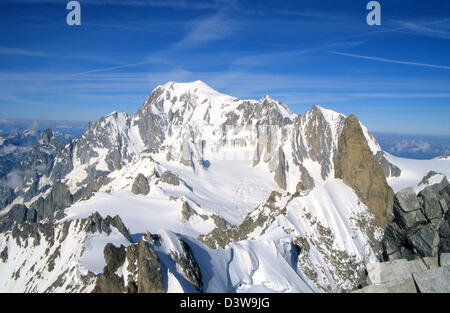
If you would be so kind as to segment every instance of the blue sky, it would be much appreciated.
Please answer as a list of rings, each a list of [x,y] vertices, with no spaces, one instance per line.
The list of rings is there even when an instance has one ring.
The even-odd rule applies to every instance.
[[[106,0],[80,0],[82,26],[67,26],[66,21],[66,0],[0,0],[0,117],[69,120],[94,120],[113,111],[135,112],[155,86],[170,81],[185,81],[202,80],[217,90],[241,98],[259,99],[267,94],[289,105],[295,113],[302,113],[315,104],[347,114],[353,113],[373,131],[396,133],[435,134],[450,134],[450,1],[431,0],[427,1],[395,0],[381,1],[382,26],[368,26],[366,22],[368,0],[270,1]]]

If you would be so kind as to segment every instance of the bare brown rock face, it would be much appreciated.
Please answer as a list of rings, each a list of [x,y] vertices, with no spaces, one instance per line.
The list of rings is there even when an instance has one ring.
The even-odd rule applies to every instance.
[[[278,166],[275,173],[275,178],[274,176],[275,181],[280,188],[286,190],[287,186],[286,185],[286,176],[285,169],[286,171],[285,157],[284,153],[281,147],[279,149],[279,157]]]
[[[335,177],[340,178],[348,185],[353,188],[358,196],[375,216],[378,226],[385,228],[387,224],[393,217],[393,203],[394,193],[387,183],[381,167],[375,158],[369,147],[358,120],[354,115],[350,115],[346,120],[338,143],[338,153],[335,162]]]

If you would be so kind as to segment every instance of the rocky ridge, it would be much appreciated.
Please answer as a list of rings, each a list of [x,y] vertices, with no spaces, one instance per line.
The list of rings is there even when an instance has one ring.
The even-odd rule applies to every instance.
[[[167,276],[169,271],[192,286],[188,291],[202,291],[203,282],[201,272],[190,247],[183,239],[172,235],[163,237],[147,233],[134,243],[129,231],[119,216],[102,218],[97,212],[86,218],[70,220],[56,223],[49,221],[15,223],[11,230],[0,234],[0,272],[2,276],[11,278],[1,282],[9,285],[10,291],[31,292],[83,292],[106,293],[162,293],[167,291],[168,285]],[[104,259],[106,264],[100,274],[86,269],[86,263],[98,247],[97,240],[108,243],[103,248]]]
[[[367,205],[371,212],[375,215],[378,225],[384,228],[388,222],[392,219],[393,198],[394,194],[390,186],[388,185],[381,166],[377,161],[369,147],[359,122],[354,115],[350,115],[345,121],[344,126],[339,139],[337,156],[335,160],[335,177],[342,178],[344,182],[353,188],[360,199]]]
[[[42,221],[38,223],[26,222],[14,225],[11,230],[0,234],[0,250],[2,254],[0,272],[3,278],[12,278],[8,280],[2,280],[2,283],[8,285],[11,291],[30,292],[87,292],[92,289],[97,277],[93,272],[82,269],[79,262],[87,252],[86,244],[91,236],[109,237],[113,232],[121,235],[125,242],[130,236],[128,230],[118,216],[103,218],[96,213],[84,219],[72,220],[56,224],[49,221]]]
[[[421,257],[437,257],[440,253],[450,253],[450,215],[448,207],[450,200],[450,185],[446,178],[439,183],[426,187],[417,194],[413,188],[409,188],[402,190],[396,194],[394,201],[394,218],[392,222],[387,225],[383,240],[384,256],[385,260],[392,260],[405,258],[409,260]],[[428,180],[434,173],[429,173],[422,181]]]

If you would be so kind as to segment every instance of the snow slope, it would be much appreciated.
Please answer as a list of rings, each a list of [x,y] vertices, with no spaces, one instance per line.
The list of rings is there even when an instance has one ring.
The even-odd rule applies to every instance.
[[[441,159],[421,160],[407,159],[394,156],[386,153],[387,160],[401,169],[401,173],[400,177],[388,178],[388,182],[395,192],[397,192],[405,188],[418,186],[423,177],[427,175],[429,171],[434,171],[445,175],[447,178],[450,177],[450,159]]]

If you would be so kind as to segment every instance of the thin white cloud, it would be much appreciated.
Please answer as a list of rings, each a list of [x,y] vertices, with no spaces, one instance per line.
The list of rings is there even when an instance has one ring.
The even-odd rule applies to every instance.
[[[382,62],[389,63],[407,65],[424,67],[440,69],[450,70],[450,66],[441,65],[429,64],[425,63],[413,62],[397,60],[390,59],[378,57],[366,56],[348,53],[339,52],[333,51],[329,51],[334,54],[339,55],[356,58],[369,60]]]
[[[450,80],[418,79],[410,77],[375,77],[369,78],[361,76],[344,74],[340,75],[310,75],[263,73],[254,73],[250,71],[238,70],[204,72],[200,71],[190,72],[178,67],[168,71],[156,72],[152,70],[148,72],[142,71],[132,71],[142,63],[146,64],[148,62],[141,62],[91,70],[75,74],[52,72],[0,72],[0,93],[10,91],[18,92],[32,90],[33,92],[52,91],[58,88],[66,88],[64,84],[69,83],[73,85],[82,85],[90,91],[101,89],[113,90],[118,86],[123,86],[122,91],[128,91],[128,85],[135,91],[142,87],[141,83],[146,82],[148,77],[155,77],[155,83],[159,84],[169,80],[186,80],[193,79],[211,80],[225,88],[236,87],[245,90],[267,90],[277,88],[286,89],[290,88],[299,92],[315,92],[323,94],[327,93],[331,94],[340,93],[344,90],[353,98],[382,97],[386,98],[393,97],[450,97]],[[108,71],[118,67],[122,68],[129,67],[128,71],[109,73]],[[417,90],[412,95],[410,89]],[[42,84],[46,84],[46,88],[42,88]],[[39,85],[38,90],[32,88]],[[380,90],[374,94],[372,90]],[[172,73],[165,76],[164,73]]]
[[[80,1],[81,5],[85,4],[96,5],[124,6],[145,7],[166,7],[176,9],[204,10],[217,8],[224,1],[216,0],[210,0],[206,1],[200,0],[194,1],[196,0],[84,0]],[[4,1],[18,3],[41,4],[45,3],[56,4],[61,4],[61,0],[2,0]]]
[[[348,41],[344,42],[328,42],[320,43],[316,45],[307,47],[302,49],[290,50],[280,52],[264,53],[255,55],[251,55],[240,57],[233,61],[232,65],[236,65],[239,66],[243,65],[248,66],[253,66],[269,64],[273,63],[280,60],[291,60],[288,58],[296,57],[307,54],[311,54],[330,49],[331,48],[347,48],[354,47],[360,45],[364,43],[364,41]]]
[[[385,28],[372,30],[344,36],[334,38],[333,41],[339,41],[352,39],[369,36],[377,35],[385,33],[404,32],[408,31],[408,26],[399,24],[399,21],[395,21],[399,27],[389,28]],[[415,25],[418,27],[426,27],[440,24],[449,22],[450,20],[449,18],[441,20],[435,20],[427,22],[419,23],[409,23]],[[414,34],[414,32],[407,32],[410,34]],[[419,35],[419,33],[416,34]]]
[[[189,48],[194,48],[197,46],[229,37],[239,29],[239,23],[235,20],[227,16],[223,11],[220,11],[206,18],[196,20],[187,24],[188,31],[182,39],[171,46],[170,49]]]
[[[38,57],[49,57],[52,56],[44,52],[35,51],[22,49],[18,48],[4,47],[0,47],[0,54],[5,55],[25,56]]]
[[[349,93],[348,95],[353,97],[354,98],[398,98],[402,99],[413,98],[450,98],[450,93],[438,93],[434,92],[428,93],[408,93],[410,92],[404,93],[386,93],[380,92],[378,93]]]
[[[423,141],[424,140],[416,141],[415,139],[411,140],[404,139],[399,142],[396,143],[390,148],[391,152],[401,153],[404,152],[415,153],[420,152],[425,153],[431,151],[431,147],[430,143]]]
[[[450,21],[450,18],[445,20],[437,21],[433,23],[423,24],[409,22],[403,21],[396,21],[402,28],[406,33],[416,35],[435,38],[442,39],[450,39],[450,31],[442,28],[430,27],[433,25],[441,25]],[[448,30],[448,25],[447,28]]]
[[[78,76],[82,75],[108,71],[125,68],[137,66],[147,64],[154,63],[151,61],[147,61],[145,62],[133,63],[120,65],[111,67],[101,68],[91,70],[83,72],[76,73],[67,75],[68,76]]]
[[[86,26],[94,26],[108,28],[121,29],[126,30],[139,31],[142,29],[128,26],[110,24],[92,23],[84,23],[83,21],[83,25]]]
[[[103,5],[126,6],[161,7],[165,7],[177,9],[189,9],[200,10],[213,9],[218,7],[222,2],[218,1],[208,0],[210,1],[194,0],[126,0],[128,1],[120,0],[84,0],[87,4]]]

